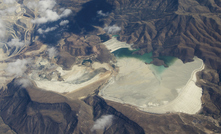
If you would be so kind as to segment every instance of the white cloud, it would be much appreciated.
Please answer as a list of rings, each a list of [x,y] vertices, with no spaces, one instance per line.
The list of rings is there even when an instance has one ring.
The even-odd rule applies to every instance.
[[[109,34],[115,34],[121,30],[121,29],[122,28],[115,25],[111,26],[109,26],[104,28],[104,31]]]
[[[48,20],[49,21],[55,21],[59,19],[60,19],[60,17],[57,13],[57,12],[50,10],[46,10],[45,14],[47,15],[45,16]]]
[[[56,4],[55,0],[40,0],[39,2],[33,1],[31,1],[27,3],[27,7],[33,9],[38,8],[40,14],[42,14],[48,9],[52,10]]]
[[[5,16],[6,15],[10,14],[14,14],[18,7],[10,7],[3,10],[0,10],[0,14]]]
[[[15,83],[16,84],[25,88],[31,86],[32,84],[32,83],[29,79],[25,78],[23,78],[16,80]]]
[[[26,65],[31,62],[30,61],[29,59],[24,59],[20,60],[22,59],[18,59],[14,62],[9,63],[6,69],[5,68],[6,73],[8,73],[10,75],[14,75],[15,77],[19,77],[23,75],[27,68]]]
[[[6,12],[11,13],[15,13],[15,11],[16,11],[18,7],[12,7],[5,9]]]
[[[40,34],[43,34],[44,32],[45,31],[41,28],[40,28],[36,31]]]
[[[56,4],[55,0],[42,0],[40,1],[39,2],[39,10],[42,14],[43,13],[47,10],[52,10]]]
[[[64,20],[60,22],[59,25],[62,26],[66,25],[70,22],[68,20]]]
[[[58,54],[58,52],[56,48],[52,47],[50,48],[47,49],[47,51],[50,59],[51,58],[56,57]]]
[[[13,46],[17,47],[21,47],[25,45],[25,42],[23,41],[18,40],[20,39],[13,39],[7,43],[9,47],[15,47]]]
[[[4,24],[0,18],[0,38],[4,38],[5,36],[5,28]]]
[[[41,24],[49,22],[53,22],[58,20],[64,17],[70,16],[69,15],[73,12],[69,9],[63,9],[63,11],[60,15],[55,11],[53,9],[56,4],[55,0],[42,0],[37,3],[31,2],[28,4],[28,8],[29,7],[33,9],[34,8],[38,8],[39,10],[40,17],[37,18],[33,20],[32,19],[32,23]]]
[[[91,131],[98,130],[103,130],[110,125],[111,125],[114,117],[113,115],[103,115],[98,119],[96,120],[91,130]]]
[[[60,16],[61,17],[67,17],[73,12],[69,9],[65,9]]]
[[[48,28],[44,30],[41,28],[40,28],[37,30],[39,34],[42,34],[50,32],[55,30],[59,27],[56,26],[54,27],[48,27]]]
[[[104,17],[109,15],[109,13],[104,13],[102,12],[104,11],[100,10],[98,12],[97,10],[97,14],[100,16],[103,16]]]
[[[61,8],[58,10],[63,11],[65,10],[65,8]]]
[[[27,3],[27,7],[31,9],[34,9],[38,7],[38,3],[34,1],[29,2]]]
[[[3,0],[4,3],[8,4],[12,4],[16,2],[16,0]]]
[[[39,18],[37,18],[31,21],[33,23],[41,24],[49,22],[52,22],[56,21],[60,19],[60,17],[57,13],[57,12],[50,10],[46,10],[44,16]]]

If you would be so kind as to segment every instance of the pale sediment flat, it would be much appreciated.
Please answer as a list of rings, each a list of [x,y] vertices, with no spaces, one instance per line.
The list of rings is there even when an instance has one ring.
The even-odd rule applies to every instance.
[[[76,91],[85,87],[87,87],[87,86],[107,78],[111,75],[111,71],[101,72],[92,76],[89,74],[94,71],[95,70],[93,70],[89,68],[88,67],[75,65],[76,66],[73,66],[71,70],[62,70],[62,68],[61,67],[57,67],[56,71],[58,71],[63,79],[63,81],[58,81],[57,79],[53,79],[51,80],[36,78],[39,76],[31,76],[32,78],[35,82],[37,86],[38,87],[42,89],[59,93],[69,93],[75,91]]]
[[[92,68],[97,69],[101,68],[105,68],[107,70],[111,71],[112,69],[112,67],[107,63],[94,62],[92,65]]]
[[[196,80],[195,76],[196,72],[203,69],[203,61],[195,57],[193,62],[183,64],[181,60],[177,59],[172,66],[166,69],[161,73],[159,73],[154,69],[154,65],[147,65],[141,61],[137,59],[133,58],[121,58],[117,60],[117,66],[119,66],[119,73],[116,77],[112,77],[107,85],[100,91],[99,95],[103,96],[106,99],[136,106],[141,110],[148,112],[157,113],[178,112],[182,112],[186,113],[191,114],[197,113],[201,107],[201,103],[202,89],[195,85]]]
[[[131,49],[131,45],[126,43],[127,42],[121,42],[116,39],[118,38],[112,37],[113,38],[103,43],[107,48],[108,50],[109,48],[110,52],[113,52],[121,48],[127,48]]]
[[[196,69],[193,71],[189,80],[185,86],[181,88],[177,97],[173,100],[165,105],[159,106],[160,107],[142,108],[138,108],[141,110],[156,113],[176,112],[180,112],[184,113],[193,114],[197,113],[201,108],[202,103],[201,100],[202,92],[202,88],[196,86],[196,74],[198,71],[202,71],[204,68],[204,64],[202,64],[202,66],[200,68]]]

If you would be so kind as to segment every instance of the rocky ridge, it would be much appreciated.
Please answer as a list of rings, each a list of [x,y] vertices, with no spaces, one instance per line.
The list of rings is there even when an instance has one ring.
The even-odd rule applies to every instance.
[[[5,90],[1,89],[0,100],[1,108],[0,106],[1,116],[4,122],[9,125],[12,130],[19,134],[40,134],[44,133],[48,134],[53,133],[53,134],[92,133],[91,129],[95,120],[99,118],[103,115],[114,115],[114,120],[111,126],[102,131],[105,133],[110,133],[125,134],[129,133],[134,134],[141,134],[145,132],[141,127],[119,112],[113,108],[107,105],[105,101],[97,96],[91,97],[85,99],[85,104],[81,101],[80,107],[75,101],[72,105],[70,101],[64,101],[63,99],[57,100],[50,100],[50,98],[54,98],[49,96],[49,103],[42,103],[41,100],[36,100],[36,96],[39,92],[48,94],[47,91],[31,91],[32,89],[28,90],[16,84],[15,80],[10,83],[7,86],[8,89]],[[48,93],[52,96],[56,96],[55,93]],[[31,96],[35,95],[33,102]],[[88,122],[89,124],[85,123]]]
[[[158,57],[160,55],[168,55],[177,57],[186,62],[192,61],[194,55],[202,58],[207,65],[212,68],[220,70],[220,55],[221,51],[220,46],[221,31],[220,16],[221,11],[220,2],[216,1],[208,0],[201,1],[193,0],[195,1],[174,0],[158,1],[148,0],[144,1],[138,0],[139,1],[129,0],[107,0],[107,2],[114,6],[114,10],[110,13],[110,17],[103,18],[105,24],[108,25],[116,24],[122,28],[120,35],[119,40],[128,42],[129,43],[135,43],[134,48],[140,48],[140,54],[147,52],[153,51],[154,57]]]
[[[157,58],[159,56],[174,56],[183,60],[183,62],[190,62],[195,55],[204,60],[207,68],[198,74],[198,80],[197,84],[203,88],[203,94],[202,99],[203,103],[203,107],[199,114],[194,115],[180,114],[182,113],[159,115],[145,113],[137,110],[133,107],[103,100],[101,97],[92,95],[83,100],[73,103],[81,106],[73,106],[65,101],[51,102],[45,102],[34,100],[26,89],[16,85],[12,82],[7,85],[8,89],[0,91],[1,116],[6,124],[16,132],[21,134],[30,133],[92,133],[91,128],[96,120],[103,115],[110,114],[114,115],[116,119],[113,125],[104,130],[96,133],[180,133],[221,133],[220,127],[221,121],[221,117],[220,113],[221,109],[220,103],[221,93],[220,83],[221,73],[221,61],[220,57],[221,51],[220,47],[221,45],[221,26],[220,22],[221,4],[219,0],[160,0],[158,1],[150,0],[86,0],[81,1],[75,0],[59,1],[62,6],[70,7],[74,14],[69,18],[71,21],[70,33],[73,34],[69,37],[61,36],[66,39],[64,44],[59,46],[60,57],[58,59],[58,64],[63,64],[65,69],[69,68],[77,61],[76,57],[89,57],[95,54],[99,55],[96,60],[105,62],[110,60],[107,50],[98,45],[100,42],[97,37],[88,38],[88,42],[85,35],[100,34],[100,30],[95,28],[99,26],[101,30],[104,26],[115,25],[121,26],[121,31],[118,38],[119,40],[134,44],[134,48],[139,48],[139,55],[152,51],[155,59],[156,64],[161,64]],[[98,18],[96,16],[98,10],[102,10],[110,16]],[[90,12],[91,17],[85,16]]]

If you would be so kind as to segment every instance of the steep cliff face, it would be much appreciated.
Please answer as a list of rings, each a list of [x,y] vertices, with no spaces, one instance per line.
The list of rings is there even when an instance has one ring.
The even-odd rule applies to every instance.
[[[154,133],[161,134],[166,134],[164,133],[173,134],[190,134],[188,133],[195,134],[216,133],[220,133],[221,131],[218,121],[213,118],[212,117],[199,114],[191,115],[186,114],[182,113],[177,113],[157,114],[153,114],[140,111],[133,107],[132,106],[124,105],[114,102],[110,101],[106,101],[108,105],[113,107],[123,114],[128,117],[139,125],[144,129],[145,133],[150,134]]]
[[[3,122],[2,118],[0,118],[0,133],[3,134],[16,134],[10,127]]]
[[[113,134],[111,133],[120,134],[144,134],[144,130],[136,123],[132,121],[121,113],[116,110],[112,107],[107,105],[107,103],[101,98],[97,96],[93,96],[89,97],[84,100],[86,104],[92,106],[93,110],[93,116],[95,121],[103,115],[111,115],[115,116],[113,117],[114,119],[112,125],[103,132],[105,134]]]
[[[16,85],[14,81],[13,81],[7,85],[8,89],[1,90],[0,95],[0,114],[4,122],[18,134],[69,134],[76,133],[74,134],[85,133],[104,133],[129,134],[143,134],[144,130],[136,123],[132,121],[121,113],[117,111],[113,108],[107,105],[104,100],[97,96],[92,96],[87,98],[83,101],[79,101],[81,107],[75,108],[69,106],[71,105],[76,105],[74,101],[62,102],[56,101],[59,103],[43,103],[44,101],[40,100],[41,102],[32,101],[29,93],[31,89],[30,88],[28,93],[26,89]],[[92,131],[93,126],[95,121],[103,115],[113,115],[113,119],[111,119],[111,125],[103,129],[99,129],[96,131]],[[44,91],[38,91],[42,93]],[[56,93],[50,93],[52,95]],[[39,92],[33,91],[34,92],[38,93]]]
[[[51,133],[56,134],[69,134],[73,133],[78,121],[75,111],[72,111],[69,105],[65,103],[50,104],[46,103],[40,103],[32,101],[27,92],[26,89],[16,85],[12,82],[8,84],[8,89],[4,90],[1,90],[1,102],[0,100],[1,108],[1,116],[6,124],[8,124],[16,133],[21,134],[47,134]]]

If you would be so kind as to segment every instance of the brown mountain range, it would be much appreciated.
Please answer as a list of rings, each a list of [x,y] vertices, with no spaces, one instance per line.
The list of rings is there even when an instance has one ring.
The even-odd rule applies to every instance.
[[[74,36],[66,37],[64,33],[62,36],[65,42],[58,50],[62,53],[58,59],[58,64],[62,64],[66,70],[76,61],[76,57],[88,57],[96,55],[99,56],[94,59],[103,62],[107,62],[111,59],[109,54],[106,49],[98,45],[101,42],[96,35],[101,33],[103,27],[113,25],[121,27],[118,39],[130,43],[134,43],[133,47],[141,49],[137,53],[142,54],[152,51],[155,59],[159,56],[174,56],[179,58],[184,62],[191,62],[194,56],[202,58],[206,66],[205,69],[197,74],[198,80],[197,85],[202,87],[203,91],[202,101],[203,103],[202,110],[197,114],[191,115],[180,113],[170,113],[160,115],[142,112],[131,106],[121,104],[105,100],[98,96],[96,92],[81,100],[70,101],[62,96],[54,93],[34,89],[26,89],[15,85],[13,81],[7,85],[8,90],[1,90],[0,94],[1,116],[3,120],[11,129],[20,134],[66,133],[74,133],[78,134],[87,133],[92,133],[91,128],[95,120],[99,118],[103,115],[110,114],[115,116],[113,125],[107,129],[98,133],[112,134],[113,133],[119,134],[166,133],[177,133],[181,134],[192,133],[221,133],[221,35],[221,0],[80,0],[58,0],[57,2],[61,5],[72,9],[73,13],[69,18],[71,25],[67,32]],[[110,15],[103,17],[97,17],[97,11],[101,10]],[[161,60],[155,60],[157,65],[163,64]],[[89,41],[84,36],[91,37]],[[97,51],[103,52],[98,54]]]

